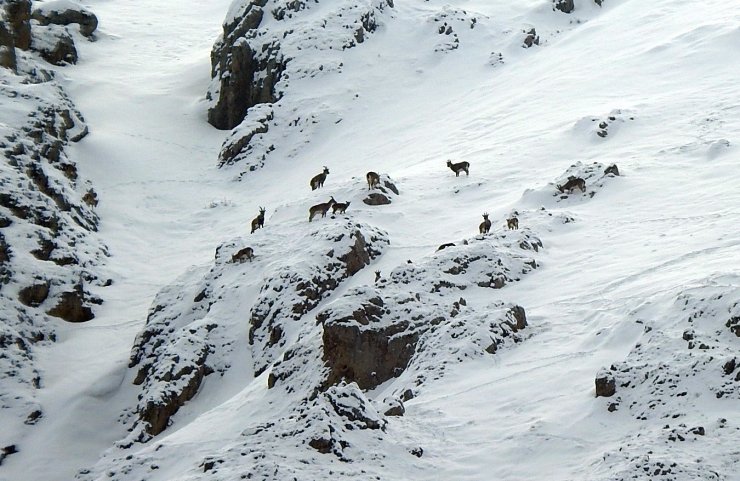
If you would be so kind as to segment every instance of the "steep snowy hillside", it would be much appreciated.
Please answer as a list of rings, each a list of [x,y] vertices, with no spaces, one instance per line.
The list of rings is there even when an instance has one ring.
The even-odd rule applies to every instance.
[[[189,7],[173,0],[133,0],[125,6],[91,1],[101,23],[99,41],[79,48],[85,62],[64,72],[71,98],[84,111],[93,132],[70,151],[99,192],[100,237],[110,249],[111,286],[94,292],[105,300],[93,321],[72,332],[40,362],[52,380],[38,395],[59,400],[3,461],[0,479],[156,480],[291,479],[465,480],[736,480],[740,461],[740,260],[738,171],[740,3],[710,0],[700,10],[689,0],[528,0],[520,2],[409,0],[242,0]],[[379,186],[370,185],[368,171],[379,173]]]
[[[90,291],[108,283],[100,271],[108,252],[98,233],[97,195],[90,181],[80,174],[77,162],[69,154],[69,145],[80,141],[89,133],[85,121],[59,80],[53,64],[63,66],[77,60],[75,45],[92,38],[95,27],[95,16],[87,10],[67,3],[63,11],[54,7],[59,2],[49,2],[33,9],[30,1],[0,1],[1,20],[0,25],[0,148],[3,158],[0,168],[0,358],[0,426],[1,465],[7,456],[13,454],[25,434],[47,414],[39,393],[50,381],[39,365],[39,358],[50,344],[58,340],[67,323],[81,323],[94,319],[96,306],[103,300]]]

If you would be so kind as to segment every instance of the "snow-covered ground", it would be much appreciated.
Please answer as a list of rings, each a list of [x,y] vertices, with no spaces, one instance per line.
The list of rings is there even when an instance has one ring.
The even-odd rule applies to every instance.
[[[207,376],[197,395],[174,416],[170,427],[151,441],[124,449],[112,445],[127,436],[140,388],[131,384],[137,372],[127,369],[130,351],[156,293],[179,277],[183,293],[221,277],[208,278],[216,247],[232,239],[279,253],[292,229],[308,233],[307,207],[327,199],[352,200],[347,216],[386,231],[391,244],[376,261],[328,293],[306,317],[306,323],[341,297],[408,262],[427,265],[438,245],[475,236],[483,212],[490,212],[494,232],[502,233],[506,218],[516,209],[523,228],[531,228],[545,245],[535,257],[538,268],[499,290],[475,290],[468,300],[474,309],[499,301],[524,306],[528,320],[526,339],[490,355],[451,364],[438,379],[429,378],[401,417],[388,418],[385,437],[393,446],[424,449],[421,458],[372,443],[378,457],[356,454],[354,464],[339,463],[332,453],[307,457],[271,439],[262,454],[301,479],[355,472],[358,479],[553,480],[594,479],[739,479],[738,382],[722,373],[722,364],[737,355],[740,340],[723,324],[738,311],[740,250],[740,171],[737,167],[740,120],[740,3],[712,0],[701,6],[687,0],[605,0],[602,7],[580,0],[571,16],[552,10],[550,1],[401,1],[378,17],[380,28],[357,47],[330,54],[342,71],[292,78],[263,142],[276,146],[260,169],[242,175],[239,163],[217,170],[218,151],[227,134],[206,124],[209,53],[230,3],[129,0],[123,4],[96,0],[85,3],[101,20],[96,42],[79,46],[80,64],[60,71],[69,94],[85,117],[92,134],[69,151],[99,193],[100,234],[112,254],[105,268],[115,284],[97,293],[105,300],[91,323],[60,326],[59,341],[40,355],[46,384],[38,393],[45,415],[0,467],[2,481],[71,479],[82,468],[94,479],[162,479],[227,479],[201,463],[211,457],[225,460],[229,476],[250,472],[250,464],[238,466],[240,443],[261,442],[256,426],[282,416],[291,398],[267,389],[266,375],[254,377],[247,338],[249,311],[271,261],[260,258],[217,288],[215,315],[234,328],[229,353],[222,354],[225,373]],[[559,199],[554,186],[575,162],[617,164],[622,175],[605,181],[595,194]],[[703,382],[679,380],[691,374],[677,368],[672,384],[688,383],[688,396],[654,391],[634,379],[650,379],[660,365],[693,366]],[[625,362],[637,371],[629,387],[618,385],[615,398],[595,398],[593,381],[602,368]],[[367,170],[390,174],[401,192],[389,206],[364,206]],[[713,356],[701,357],[681,339],[690,327],[706,338]],[[404,377],[388,381],[366,394],[375,402],[404,388]],[[705,428],[679,449],[669,434],[681,425]],[[332,169],[323,189],[311,192],[307,181],[325,165]],[[654,474],[651,458],[683,462],[671,472]],[[250,236],[249,227],[260,206],[267,207],[265,228]],[[470,176],[455,177],[444,162],[470,161]],[[294,329],[287,338],[310,345],[314,331]],[[527,49],[520,46],[532,26],[540,36],[540,45]],[[555,222],[538,214],[540,208],[573,222]],[[458,42],[439,32],[441,24],[452,25]],[[190,313],[191,297],[174,305]],[[715,395],[724,380],[730,383],[723,398]],[[317,122],[289,122],[294,114]],[[314,219],[334,228],[339,220]]]

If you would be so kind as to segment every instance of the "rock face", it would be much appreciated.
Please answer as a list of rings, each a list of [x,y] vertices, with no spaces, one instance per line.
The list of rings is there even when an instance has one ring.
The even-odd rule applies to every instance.
[[[29,50],[31,43],[31,27],[30,23],[31,17],[31,0],[5,0],[4,5],[5,16],[9,29],[13,36],[15,47],[24,50]]]
[[[391,0],[369,0],[322,3],[299,0],[241,0],[233,4],[223,24],[223,33],[214,46],[211,57],[213,79],[207,95],[211,103],[208,113],[208,122],[220,129],[232,129],[239,126],[225,143],[219,158],[219,165],[231,165],[243,160],[249,159],[248,171],[261,167],[265,156],[274,149],[273,144],[260,144],[272,117],[273,106],[289,89],[291,80],[341,70],[340,52],[364,42],[368,35],[377,29],[376,14],[393,5]],[[294,64],[294,57],[302,50],[310,50],[318,53],[309,58],[304,56]],[[279,122],[316,122],[309,118],[274,119]]]
[[[75,163],[67,154],[67,146],[82,139],[88,131],[84,120],[51,72],[45,69],[49,65],[35,54],[34,47],[48,40],[46,29],[30,22],[30,1],[3,1],[4,14],[0,29],[0,63],[11,70],[1,69],[0,109],[3,117],[0,127],[0,262],[0,378],[3,388],[0,392],[0,404],[12,413],[4,418],[14,420],[2,429],[8,433],[21,432],[42,416],[43,408],[36,399],[36,392],[43,384],[42,374],[35,369],[37,348],[56,340],[56,325],[65,321],[82,322],[92,319],[94,305],[101,302],[90,290],[104,285],[98,278],[98,267],[105,262],[107,252],[97,235],[98,219],[93,206],[84,199],[94,191],[90,182],[80,177]],[[17,56],[15,48],[28,51]]]
[[[243,249],[243,239],[227,242],[218,248],[214,265],[206,271],[186,275],[178,282],[160,292],[156,298],[145,328],[137,337],[131,356],[129,367],[137,369],[134,383],[143,386],[132,432],[127,442],[145,441],[163,431],[179,408],[196,394],[205,376],[211,373],[224,374],[231,366],[230,355],[235,348],[248,343],[253,364],[246,368],[257,376],[270,366],[301,326],[300,321],[347,278],[354,275],[381,253],[388,244],[387,234],[368,225],[354,223],[345,218],[337,218],[309,228],[286,225],[269,226],[250,237],[250,245],[257,254],[251,262],[233,263],[232,255]],[[233,303],[244,307],[244,316],[234,319]],[[243,332],[243,338],[227,340],[235,332]],[[233,319],[239,326],[230,325],[223,319]]]

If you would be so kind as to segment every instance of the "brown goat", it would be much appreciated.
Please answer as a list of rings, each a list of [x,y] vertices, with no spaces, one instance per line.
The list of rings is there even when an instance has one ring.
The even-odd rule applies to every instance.
[[[260,206],[259,215],[251,221],[251,233],[253,233],[258,229],[263,227],[264,225],[265,212],[265,208]]]
[[[380,178],[378,173],[371,171],[366,174],[366,177],[368,185],[368,190],[370,190],[376,187],[380,184]]]
[[[320,213],[322,217],[325,217],[328,211],[336,202],[332,196],[328,202],[324,203],[317,204],[309,208],[309,223],[316,215]]]
[[[329,169],[325,166],[323,172],[313,177],[310,181],[310,185],[313,191],[318,188],[323,187],[326,177],[329,173]]]
[[[457,178],[462,170],[469,176],[469,168],[470,164],[465,161],[453,164],[449,159],[446,165],[455,172]]]
[[[236,263],[237,262],[245,262],[243,261],[248,260],[251,262],[254,256],[254,252],[252,247],[245,247],[236,253],[232,255],[232,262]]]
[[[511,218],[507,219],[507,228],[511,230],[518,230],[519,226],[518,218],[513,216]]]
[[[339,213],[345,213],[346,209],[348,208],[351,202],[349,201],[345,203],[334,203],[332,206],[332,211],[334,214]]]
[[[490,216],[487,212],[483,214],[482,213],[484,220],[479,226],[479,233],[482,234],[486,234],[490,232],[491,226],[491,222],[488,217]]]
[[[575,188],[579,188],[582,192],[586,192],[586,184],[584,179],[571,176],[565,184],[561,185],[557,185],[557,189],[562,193],[565,193],[565,191],[572,193]]]

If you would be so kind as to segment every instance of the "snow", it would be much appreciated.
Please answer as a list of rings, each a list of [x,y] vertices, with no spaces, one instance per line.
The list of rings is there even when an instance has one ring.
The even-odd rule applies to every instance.
[[[737,380],[721,371],[724,362],[737,354],[740,341],[724,323],[737,313],[740,203],[737,168],[740,20],[738,2],[682,0],[578,2],[572,16],[552,11],[551,2],[399,1],[376,18],[381,27],[356,48],[317,55],[343,67],[318,74],[292,77],[283,97],[271,107],[270,130],[258,142],[276,148],[263,159],[217,169],[220,147],[230,134],[212,129],[206,122],[210,51],[228,11],[235,16],[242,7],[222,0],[200,3],[90,0],[84,4],[101,20],[96,43],[77,42],[80,64],[56,71],[90,128],[90,135],[68,151],[99,194],[100,235],[112,254],[103,270],[115,283],[95,293],[105,300],[89,324],[57,326],[59,340],[38,356],[46,383],[37,395],[46,416],[17,440],[19,452],[7,457],[0,468],[2,481],[68,479],[85,468],[82,479],[104,479],[111,470],[117,479],[229,479],[250,473],[263,479],[321,479],[329,476],[364,479],[605,479],[738,479]],[[475,236],[482,212],[490,212],[495,236],[504,234],[505,219],[516,210],[523,229],[532,229],[545,246],[536,256],[538,268],[503,288],[472,300],[476,309],[511,302],[526,308],[530,333],[491,356],[471,357],[429,377],[402,417],[386,417],[383,429],[347,429],[327,394],[308,402],[280,386],[267,390],[267,374],[252,376],[245,323],[259,290],[236,275],[224,278],[223,293],[245,286],[243,296],[228,295],[216,309],[237,345],[224,372],[207,375],[197,395],[175,415],[169,428],[153,440],[124,449],[114,444],[126,437],[141,388],[132,384],[136,369],[127,369],[130,351],[158,292],[184,300],[174,308],[189,308],[217,248],[230,240],[292,249],[287,264],[311,257],[285,241],[295,228],[297,239],[333,219],[306,220],[308,207],[329,197],[352,200],[348,218],[386,231],[391,243],[374,263],[347,280],[305,317],[305,323],[355,290],[373,284],[375,269],[387,276],[408,261],[424,265],[440,244]],[[632,377],[655,379],[659,365],[668,365],[690,397],[634,382],[611,398],[594,397],[594,378],[613,364],[628,367]],[[365,394],[351,384],[332,389],[371,419],[383,420],[381,403],[407,387],[402,375]],[[341,453],[351,464],[302,444],[297,430],[308,420],[312,435],[331,425],[352,445]],[[401,192],[389,206],[363,206],[367,170],[390,174]],[[554,186],[595,164],[600,168],[617,163],[621,177],[587,177],[587,193],[560,198]],[[320,333],[315,328],[290,334],[301,359],[319,359]],[[700,312],[692,324],[713,354],[690,350],[682,338],[690,315]],[[311,192],[307,181],[326,164],[332,170],[323,189]],[[265,228],[251,237],[247,231],[259,205],[267,208]],[[470,176],[455,177],[444,162],[470,161]],[[531,26],[541,36],[541,46],[520,47]],[[320,365],[307,368],[305,385],[318,385]],[[669,474],[653,474],[658,462],[679,464]],[[324,2],[311,6],[311,23],[325,12]],[[645,399],[653,396],[665,405],[651,409]],[[264,269],[259,259],[238,268]],[[560,222],[539,214],[543,204]],[[205,469],[204,459],[214,459],[218,469]],[[446,23],[457,37],[437,32]],[[253,131],[250,117],[238,130]],[[314,65],[307,56],[296,67]],[[687,442],[669,441],[678,432]],[[690,433],[701,424],[706,435]],[[408,452],[422,446],[421,458]],[[607,411],[619,396],[619,408]]]

